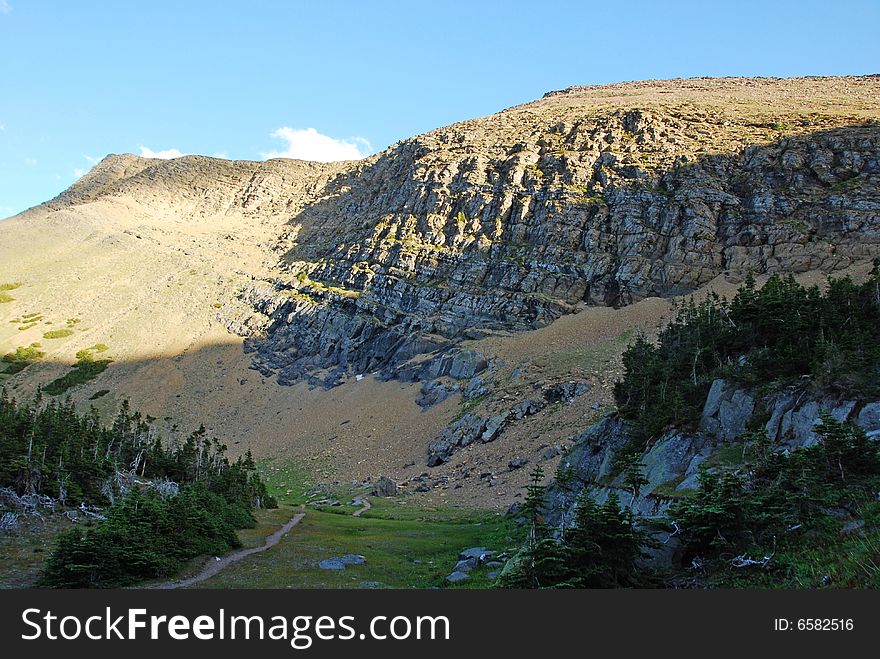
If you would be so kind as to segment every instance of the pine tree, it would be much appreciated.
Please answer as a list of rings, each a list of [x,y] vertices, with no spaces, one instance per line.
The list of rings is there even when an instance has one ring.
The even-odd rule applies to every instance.
[[[552,536],[544,518],[546,487],[542,484],[544,477],[543,467],[537,465],[531,475],[531,481],[527,488],[527,494],[523,505],[522,512],[529,526],[525,545],[513,560],[514,568],[503,573],[500,581],[501,587],[514,588],[551,588],[563,582],[565,577],[565,568],[562,547],[559,541]]]

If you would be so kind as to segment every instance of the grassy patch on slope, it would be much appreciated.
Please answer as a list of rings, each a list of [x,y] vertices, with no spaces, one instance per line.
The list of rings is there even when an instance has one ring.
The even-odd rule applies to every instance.
[[[43,393],[54,396],[62,394],[72,388],[91,381],[103,372],[113,360],[106,359],[104,360],[96,360],[80,361],[75,364],[67,374],[52,381],[43,388]]]

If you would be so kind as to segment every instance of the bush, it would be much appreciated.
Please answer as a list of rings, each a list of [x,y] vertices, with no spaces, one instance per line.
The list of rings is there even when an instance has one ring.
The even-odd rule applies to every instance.
[[[73,529],[56,538],[55,547],[44,568],[39,585],[56,588],[110,588],[130,585],[142,580],[169,576],[181,568],[185,562],[199,555],[223,553],[240,545],[235,530],[250,513],[229,504],[219,495],[209,492],[197,484],[182,489],[178,495],[166,500],[154,491],[142,492],[135,490],[111,508],[106,519],[96,526],[87,530]]]
[[[70,329],[60,329],[56,330],[51,330],[43,334],[43,338],[48,339],[55,339],[64,338],[73,335],[74,332]]]
[[[32,363],[41,359],[45,356],[45,353],[38,349],[41,347],[39,343],[33,343],[28,347],[20,346],[13,352],[7,353],[2,357],[2,361],[8,364],[0,373],[11,375],[19,373]]]
[[[7,362],[22,362],[29,363],[40,359],[45,356],[45,353],[38,349],[41,347],[39,343],[33,343],[28,347],[21,346],[17,347],[15,352],[7,353],[2,357],[2,361]]]
[[[44,393],[54,396],[62,394],[74,387],[88,382],[94,379],[104,371],[113,360],[108,359],[102,360],[94,360],[90,357],[87,359],[80,359],[67,374],[54,380],[46,385],[43,389]]]

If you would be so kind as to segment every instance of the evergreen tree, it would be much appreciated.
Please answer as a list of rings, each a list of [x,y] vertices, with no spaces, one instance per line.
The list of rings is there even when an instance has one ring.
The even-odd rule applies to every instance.
[[[544,477],[543,468],[538,464],[532,473],[522,511],[528,525],[528,533],[525,545],[513,560],[513,568],[505,571],[499,580],[502,587],[511,588],[541,588],[554,587],[564,580],[565,571],[563,554],[560,542],[552,537],[544,516],[546,504],[546,487],[542,484]]]

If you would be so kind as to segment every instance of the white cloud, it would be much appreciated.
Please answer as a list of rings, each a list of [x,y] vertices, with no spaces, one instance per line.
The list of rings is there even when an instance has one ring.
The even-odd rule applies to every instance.
[[[227,152],[223,151],[218,151],[213,154],[213,157],[221,159],[229,159],[229,156]]]
[[[0,124],[0,131],[5,131],[5,124],[1,123]]]
[[[154,151],[148,147],[142,146],[140,148],[140,156],[146,158],[169,159],[181,157],[184,155],[180,150],[172,148],[158,151]]]
[[[73,171],[73,175],[75,179],[78,179],[82,177],[86,172],[87,171],[83,168],[75,168]]]
[[[39,162],[34,158],[25,158],[24,162],[26,166],[32,167],[36,166]]]
[[[12,12],[12,7],[7,0],[0,0],[0,14],[8,14]]]
[[[266,159],[275,158],[289,158],[321,162],[330,162],[344,160],[355,160],[363,158],[371,152],[371,145],[365,138],[359,137],[344,139],[336,139],[320,133],[315,128],[293,129],[285,126],[273,132],[271,136],[287,142],[287,148],[282,151],[262,152],[261,156]]]
[[[92,165],[95,165],[99,163],[102,159],[103,158],[89,156],[84,154],[83,158]]]

